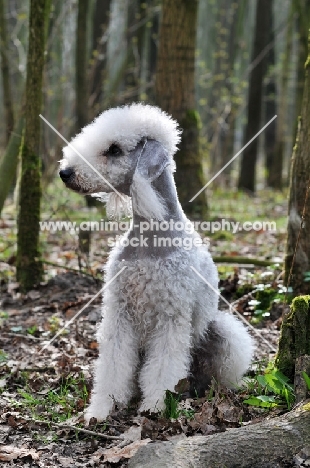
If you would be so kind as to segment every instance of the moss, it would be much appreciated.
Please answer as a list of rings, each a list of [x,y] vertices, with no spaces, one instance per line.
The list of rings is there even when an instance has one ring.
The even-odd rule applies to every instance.
[[[41,197],[40,168],[40,161],[35,154],[23,144],[22,151],[23,164],[20,191],[20,210],[18,226],[17,274],[17,279],[20,283],[23,290],[29,290],[35,285],[39,283],[42,277],[42,265],[40,261],[39,242],[40,201]]]
[[[21,153],[22,169],[20,188],[20,194],[18,224],[17,259],[17,278],[23,290],[29,290],[40,281],[42,274],[42,267],[39,257],[39,233],[41,186],[41,162],[39,156],[40,132],[40,120],[39,116],[41,107],[44,58],[44,26],[47,19],[46,0],[31,0],[30,7],[29,39],[27,63],[26,95],[25,112],[25,130]]]
[[[234,237],[234,235],[232,232],[228,231],[221,231],[213,233],[208,233],[208,236],[212,237],[213,240],[220,240],[233,241]]]
[[[180,125],[183,130],[182,140],[180,145],[180,149],[176,156],[177,171],[175,177],[179,198],[184,210],[190,217],[200,219],[206,219],[208,214],[208,209],[206,197],[206,193],[202,192],[191,204],[189,200],[203,187],[205,183],[203,175],[202,160],[199,144],[199,131],[201,127],[201,122],[199,114],[196,110],[192,109],[186,111],[184,118],[181,120]]]
[[[310,315],[309,306],[310,296],[309,295],[305,296],[299,296],[294,299],[292,303],[291,308],[293,314],[294,320],[294,327],[296,335],[295,340],[296,356],[307,354],[310,355]]]
[[[306,411],[310,411],[310,403],[306,403],[308,404],[303,405],[301,409]]]
[[[202,125],[199,113],[195,110],[188,110],[185,117],[182,121],[182,127],[185,129],[191,129],[196,128],[194,129],[200,130],[202,127]]]
[[[291,310],[294,312],[297,310],[301,311],[306,314],[308,311],[309,306],[310,296],[306,295],[307,296],[301,296],[295,297],[293,301],[291,306]]]
[[[265,289],[257,291],[255,296],[256,300],[260,302],[258,308],[264,310],[269,310],[271,305],[277,294],[276,290],[272,288],[265,288]]]
[[[310,313],[309,306],[310,296],[298,296],[293,300],[290,312],[283,320],[279,343],[279,347],[275,362],[278,369],[284,374],[292,380],[294,379],[295,367],[295,359],[299,356],[310,353]]]
[[[239,298],[247,294],[248,294],[253,291],[253,284],[249,283],[242,284],[244,285],[239,286],[236,292],[236,297]]]

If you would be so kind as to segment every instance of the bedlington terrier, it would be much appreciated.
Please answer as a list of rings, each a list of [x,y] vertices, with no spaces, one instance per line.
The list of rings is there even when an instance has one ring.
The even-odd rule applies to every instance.
[[[173,176],[175,165],[173,158],[181,133],[176,121],[157,107],[138,103],[105,111],[81,131],[63,151],[64,157],[61,163],[60,176],[67,187],[81,194],[107,193],[107,212],[117,217],[128,211],[131,198],[133,220],[130,228],[111,252],[105,268],[106,287],[104,291],[102,321],[98,329],[99,357],[95,366],[94,387],[85,417],[86,422],[92,417],[102,420],[106,418],[116,401],[126,405],[139,387],[143,397],[140,410],[161,411],[164,407],[165,390],[173,391],[180,380],[189,376],[194,388],[203,387],[210,382],[211,376],[224,385],[233,387],[237,385],[250,364],[253,348],[252,339],[243,325],[233,315],[218,311],[218,274],[207,247],[186,217],[179,202]]]

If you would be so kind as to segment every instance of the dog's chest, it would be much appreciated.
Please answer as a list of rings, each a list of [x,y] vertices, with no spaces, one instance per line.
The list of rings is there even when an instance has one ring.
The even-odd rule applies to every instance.
[[[180,265],[177,260],[171,261],[171,259],[161,260],[145,260],[127,261],[118,263],[126,268],[119,278],[119,295],[122,299],[124,312],[133,320],[137,326],[141,326],[144,329],[151,329],[160,322],[164,321],[176,315],[186,312],[192,299],[192,286],[188,280],[184,281],[184,276],[180,278]]]
[[[156,264],[147,266],[145,261],[143,262],[138,261],[134,262],[126,262],[126,274],[123,279],[121,289],[121,295],[125,298],[126,302],[127,311],[130,316],[139,320],[140,321],[144,319],[146,315],[150,318],[156,314],[158,301],[161,299],[165,301],[168,297],[167,288],[163,280],[159,275],[159,271]]]

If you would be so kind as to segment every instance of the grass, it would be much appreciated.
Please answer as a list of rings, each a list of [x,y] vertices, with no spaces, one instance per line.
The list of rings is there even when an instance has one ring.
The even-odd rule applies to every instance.
[[[44,388],[37,392],[32,391],[29,385],[27,373],[22,373],[21,380],[25,389],[18,389],[19,398],[11,401],[13,405],[30,413],[33,418],[37,420],[47,420],[58,423],[65,421],[85,408],[88,396],[88,391],[83,374],[80,374],[76,377],[70,376],[61,378],[58,386],[49,390]]]
[[[167,418],[168,419],[176,419],[182,416],[187,417],[185,418],[191,419],[194,415],[194,410],[180,408],[180,404],[181,396],[180,394],[176,394],[168,390],[166,390],[164,402],[165,404],[165,408],[163,412],[163,417]]]
[[[228,192],[217,189],[209,195],[210,217],[212,219],[219,217],[230,219],[241,222],[249,221],[253,222],[257,220],[262,221],[266,220],[271,221],[276,221],[277,225],[277,230],[285,230],[287,222],[287,194],[283,192],[277,192],[270,189],[260,190],[256,197],[250,196],[243,192],[233,190]]]

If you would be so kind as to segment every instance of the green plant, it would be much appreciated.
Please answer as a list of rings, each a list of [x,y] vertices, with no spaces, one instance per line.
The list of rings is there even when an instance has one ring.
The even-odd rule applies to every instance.
[[[247,379],[248,388],[252,394],[243,402],[249,405],[265,408],[271,408],[281,406],[285,406],[290,409],[294,401],[294,395],[293,386],[289,383],[289,379],[274,367],[270,366],[263,374],[261,373],[257,375],[252,379]]]
[[[163,416],[167,418],[168,419],[176,419],[180,416],[180,411],[178,409],[179,402],[180,398],[180,395],[176,395],[171,392],[168,389],[165,394],[165,400],[164,398],[165,408],[163,414]]]
[[[9,316],[7,312],[5,311],[0,310],[0,327],[1,327],[6,319],[8,319]]]
[[[310,392],[310,378],[307,373],[303,371],[302,374],[303,377],[307,386],[307,387]]]
[[[310,271],[306,271],[308,272],[304,272],[304,280],[305,282],[309,282],[310,280]]]
[[[194,414],[194,410],[182,408],[180,408],[180,404],[181,394],[175,394],[171,392],[168,390],[166,390],[164,402],[165,404],[165,408],[163,412],[163,416],[168,419],[176,419],[181,416],[183,416],[189,419],[191,419],[192,418]]]
[[[15,406],[22,407],[30,411],[34,419],[42,419],[46,420],[48,416],[50,421],[57,422],[63,422],[77,412],[77,400],[81,409],[84,405],[85,406],[88,394],[84,377],[82,374],[76,377],[70,376],[61,379],[57,388],[53,388],[45,392],[43,397],[41,393],[44,389],[42,389],[38,395],[34,393],[29,386],[27,381],[24,385],[27,389],[19,389],[18,392],[21,398],[12,402]]]
[[[8,360],[8,356],[4,351],[0,349],[0,362],[4,362]]]
[[[288,304],[292,301],[293,297],[292,292],[292,288],[287,288],[282,284],[278,284],[277,287],[271,287],[271,285],[267,283],[268,284],[258,283],[252,293],[255,298],[248,303],[250,307],[254,310],[254,317],[252,317],[251,322],[254,325],[261,322],[261,320],[265,318],[270,316],[270,309],[273,303],[283,302],[285,297]],[[262,274],[261,277],[265,277],[273,272],[267,271]]]
[[[52,334],[57,334],[55,333],[59,332],[62,327],[62,323],[61,319],[57,316],[56,315],[52,315],[48,320],[49,324],[49,329]],[[61,332],[62,336],[64,334],[68,334],[68,330],[64,329]]]
[[[36,325],[33,326],[26,329],[27,333],[31,335],[34,335],[35,333],[38,329]]]
[[[30,407],[39,405],[41,402],[42,401],[38,398],[36,398],[31,394],[30,393],[19,389],[18,392],[24,399],[25,400],[24,404],[27,406],[31,406]]]
[[[59,436],[58,435],[54,433],[47,436],[46,436],[39,434],[33,433],[32,435],[33,439],[45,445],[49,444],[52,442],[57,442],[59,438]]]

